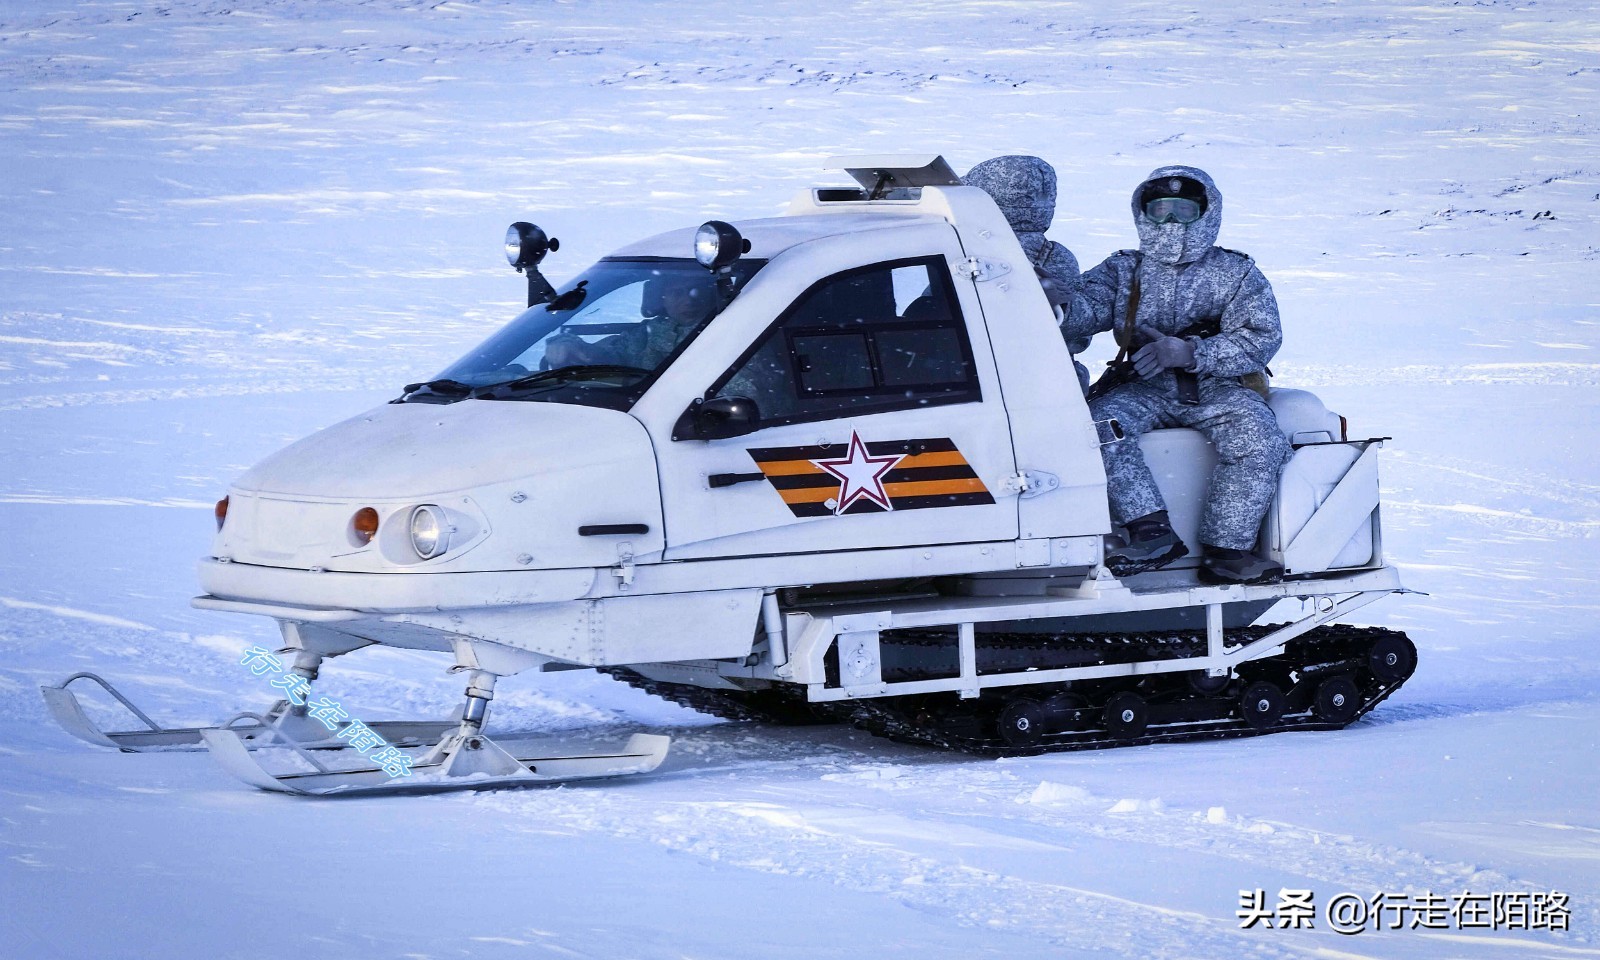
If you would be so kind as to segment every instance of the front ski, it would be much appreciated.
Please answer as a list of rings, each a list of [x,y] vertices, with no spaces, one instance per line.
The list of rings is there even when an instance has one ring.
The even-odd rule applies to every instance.
[[[312,769],[274,774],[261,764],[258,754],[233,730],[210,729],[202,732],[203,742],[224,769],[243,781],[264,790],[304,796],[358,796],[528,786],[647,773],[656,769],[665,758],[672,738],[660,735],[634,734],[620,751],[591,753],[543,752],[531,744],[509,750],[481,734],[449,737],[413,763],[408,775],[394,777],[379,767],[334,768],[297,743],[281,742]]]
[[[64,730],[86,742],[127,752],[142,752],[165,749],[203,749],[203,734],[210,730],[224,730],[233,734],[249,749],[278,744],[282,736],[288,736],[307,749],[326,750],[348,749],[349,744],[322,726],[294,713],[286,701],[280,701],[266,713],[240,712],[213,727],[167,727],[156,722],[105,679],[93,673],[83,672],[69,677],[57,686],[40,686],[41,695],[53,717]],[[89,717],[70,685],[79,679],[96,683],[144,725],[144,729],[105,731]],[[389,742],[402,746],[432,745],[458,726],[456,720],[444,721],[372,721],[366,726]]]

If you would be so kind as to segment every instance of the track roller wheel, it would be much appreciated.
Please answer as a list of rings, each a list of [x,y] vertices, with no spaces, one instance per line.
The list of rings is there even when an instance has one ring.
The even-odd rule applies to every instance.
[[[1062,692],[1054,695],[1043,701],[1042,705],[1052,732],[1058,732],[1073,727],[1076,712],[1089,706],[1088,701],[1081,695],[1070,692]]]
[[[1383,636],[1373,645],[1368,661],[1370,669],[1377,678],[1387,683],[1406,680],[1412,675],[1417,663],[1417,652],[1413,643],[1404,634],[1394,633]]]
[[[1210,697],[1221,693],[1232,681],[1231,675],[1227,674],[1215,677],[1208,675],[1206,671],[1201,670],[1190,672],[1186,675],[1190,689],[1201,696]]]
[[[1019,747],[1034,745],[1046,732],[1046,713],[1042,704],[1035,700],[1027,698],[1017,698],[1009,702],[1000,712],[997,719],[998,734],[1008,745]]]
[[[1263,681],[1258,681],[1247,686],[1240,697],[1239,708],[1241,716],[1252,727],[1259,730],[1270,728],[1281,719],[1285,706],[1285,698],[1283,692],[1277,685]]]
[[[1130,691],[1125,691],[1114,695],[1108,700],[1104,715],[1104,723],[1108,734],[1117,739],[1136,739],[1144,733],[1148,725],[1148,707],[1145,700],[1137,694]]]
[[[1052,695],[1041,703],[1048,734],[1055,734],[1073,731],[1083,728],[1084,724],[1080,718],[1086,718],[1092,715],[1092,711],[1086,710],[1091,706],[1086,698],[1070,691]]]
[[[1361,706],[1362,698],[1356,685],[1350,678],[1343,676],[1336,676],[1323,681],[1317,688],[1312,707],[1313,714],[1321,721],[1340,724],[1348,723],[1357,713]]]

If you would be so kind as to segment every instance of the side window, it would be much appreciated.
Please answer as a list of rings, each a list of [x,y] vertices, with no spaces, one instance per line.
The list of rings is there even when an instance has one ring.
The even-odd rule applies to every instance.
[[[876,412],[982,400],[972,352],[944,258],[930,257],[879,264],[839,274],[820,282],[794,303],[748,352],[742,361],[718,380],[712,392],[716,396],[743,396],[757,401],[762,427]]]

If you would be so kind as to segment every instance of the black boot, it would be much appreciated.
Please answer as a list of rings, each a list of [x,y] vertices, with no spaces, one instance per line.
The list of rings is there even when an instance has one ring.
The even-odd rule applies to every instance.
[[[1107,553],[1105,557],[1105,565],[1115,577],[1124,577],[1159,569],[1186,555],[1189,550],[1172,529],[1166,511],[1162,510],[1128,522],[1126,526],[1130,542]]]
[[[1283,569],[1281,565],[1244,550],[1216,547],[1203,544],[1204,555],[1198,575],[1201,581],[1213,584],[1249,584],[1277,582],[1282,579]]]

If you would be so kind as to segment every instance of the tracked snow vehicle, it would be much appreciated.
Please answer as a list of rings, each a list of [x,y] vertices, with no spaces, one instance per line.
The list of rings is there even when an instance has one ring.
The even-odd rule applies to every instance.
[[[648,738],[572,765],[502,750],[481,732],[498,677],[588,667],[697,709],[733,718],[797,722],[851,721],[889,737],[995,755],[1345,726],[1392,693],[1414,670],[1417,651],[1400,632],[1329,624],[1403,587],[1382,553],[1376,459],[1381,439],[1349,439],[1344,421],[1306,391],[1274,390],[1270,404],[1295,448],[1258,546],[1285,569],[1283,582],[1219,587],[1198,582],[1192,561],[1118,581],[1101,564],[1110,523],[1099,446],[1116,425],[1092,423],[1051,309],[1012,231],[987,195],[962,184],[941,157],[839,159],[858,186],[806,189],[781,217],[670,232],[621,249],[558,290],[542,278],[538,263],[556,243],[525,222],[508,234],[508,257],[529,276],[529,309],[456,364],[389,403],[294,444],[251,470],[228,490],[196,607],[275,618],[296,674],[311,682],[324,660],[377,644],[447,653],[469,682],[459,720],[397,729],[431,787],[642,771],[659,763],[665,744]],[[59,717],[83,735],[126,748],[204,740],[242,777],[267,788],[313,793],[386,788],[371,766],[269,775],[247,748],[289,741],[314,764],[316,747],[340,746],[295,704],[208,731],[99,732],[63,687],[46,690]],[[1214,453],[1194,430],[1161,430],[1139,439],[1183,539],[1193,544]]]

